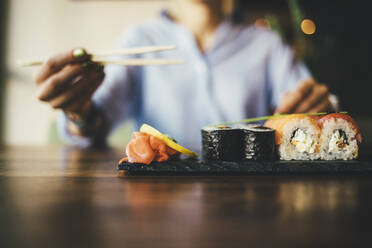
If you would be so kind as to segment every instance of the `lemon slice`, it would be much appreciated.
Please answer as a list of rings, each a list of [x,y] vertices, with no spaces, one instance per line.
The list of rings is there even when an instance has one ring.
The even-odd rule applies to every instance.
[[[198,157],[198,154],[189,150],[188,149],[181,146],[156,129],[146,124],[143,124],[140,129],[140,132],[146,133],[150,135],[154,136],[165,142],[166,145],[175,150],[183,154],[194,157]]]

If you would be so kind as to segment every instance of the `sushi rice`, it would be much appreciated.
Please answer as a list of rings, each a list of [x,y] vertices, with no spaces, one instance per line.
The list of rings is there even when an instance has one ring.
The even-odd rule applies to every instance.
[[[343,119],[337,118],[332,118],[325,121],[323,125],[322,132],[320,139],[320,152],[322,160],[347,160],[354,159],[358,157],[358,144],[356,138],[357,131],[352,126],[349,122]]]
[[[315,160],[320,158],[319,147],[319,141],[321,130],[317,124],[316,120],[311,117],[302,115],[293,115],[285,117],[275,120],[270,120],[264,125],[272,128],[276,130],[276,140],[278,147],[278,151],[280,159],[285,160]]]

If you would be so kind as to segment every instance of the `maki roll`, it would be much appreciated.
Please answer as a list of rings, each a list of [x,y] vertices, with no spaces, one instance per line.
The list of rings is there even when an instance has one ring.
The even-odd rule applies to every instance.
[[[321,130],[318,125],[316,119],[309,116],[298,114],[293,114],[269,120],[265,123],[265,127],[269,127],[276,130],[276,142],[280,159],[285,160],[315,160],[320,158],[319,147],[319,141]]]
[[[333,113],[325,116],[319,119],[318,122],[319,125],[322,130],[320,146],[321,158],[325,160],[349,160],[354,159],[358,157],[358,144],[361,143],[362,139],[359,127],[356,123],[352,118],[352,117],[346,114],[337,113]]]
[[[267,127],[256,125],[250,125],[243,128],[244,136],[244,160],[267,161],[271,161],[276,158],[275,135],[275,130]]]
[[[226,126],[221,126],[217,127],[207,126],[201,130],[202,134],[202,149],[203,159],[208,160],[231,161],[239,161],[243,159],[244,149],[244,134],[242,129],[234,127]]]
[[[209,126],[202,129],[202,137],[203,159],[208,160],[233,161],[253,160],[260,161],[272,161],[275,157],[275,132],[273,129],[256,125],[251,125],[247,126],[236,127],[226,126],[213,127]]]

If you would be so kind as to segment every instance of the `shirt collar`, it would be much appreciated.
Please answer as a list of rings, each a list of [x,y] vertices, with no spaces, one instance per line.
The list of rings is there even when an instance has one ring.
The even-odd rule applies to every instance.
[[[213,45],[206,53],[207,54],[218,48],[221,45],[233,38],[231,35],[233,34],[235,29],[235,25],[227,18],[228,19],[222,21],[217,28],[215,32],[216,36],[215,41]],[[166,9],[162,9],[160,12],[160,17],[164,19],[165,21],[170,22],[173,24],[178,25],[173,19],[172,17]],[[189,30],[187,28],[187,30],[191,36],[193,36]]]

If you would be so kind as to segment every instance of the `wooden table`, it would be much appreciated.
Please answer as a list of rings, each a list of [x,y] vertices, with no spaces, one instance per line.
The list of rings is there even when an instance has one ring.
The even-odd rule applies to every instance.
[[[112,150],[99,151],[75,149],[71,147],[58,148],[34,147],[14,147],[2,149],[0,153],[0,247],[176,247],[356,247],[360,246],[371,247],[372,221],[372,174],[334,175],[281,175],[259,176],[194,176],[190,177],[154,176],[128,177],[119,174],[115,167],[122,154]]]

